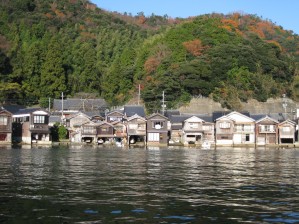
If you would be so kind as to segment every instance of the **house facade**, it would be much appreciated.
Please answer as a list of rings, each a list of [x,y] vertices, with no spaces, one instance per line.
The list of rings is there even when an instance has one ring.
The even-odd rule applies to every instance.
[[[89,123],[91,120],[91,118],[85,114],[81,112],[80,112],[68,117],[68,119],[66,121],[66,126],[69,132],[69,137],[71,142],[82,142],[82,125]]]
[[[146,119],[136,114],[128,118],[127,123],[127,131],[128,143],[131,144],[139,143],[140,144],[146,144]]]
[[[3,143],[11,143],[12,141],[12,113],[4,109],[0,108],[0,144]]]
[[[255,144],[255,120],[241,113],[237,112],[232,112],[228,114],[221,117],[216,120],[216,125],[215,127],[216,131],[216,145],[251,145]]]
[[[273,145],[278,144],[278,126],[279,122],[276,120],[268,116],[266,116],[256,121],[256,127],[255,131],[256,135],[256,144],[259,145]]]
[[[87,123],[82,124],[81,129],[81,142],[90,143],[96,143],[97,141],[97,130],[98,124],[92,121],[85,122]]]
[[[168,118],[160,114],[156,113],[148,117],[147,118],[147,144],[150,145],[157,145],[155,144],[162,145],[167,145],[168,143],[168,125],[167,127]]]
[[[50,131],[48,123],[49,123],[49,113],[40,109],[33,108],[29,109],[24,109],[20,110],[15,114],[13,116],[13,131],[14,137],[16,142],[21,142],[27,144],[35,143],[42,144],[50,144],[51,142],[50,135]]]
[[[106,121],[110,123],[116,122],[120,122],[123,121],[124,114],[120,111],[111,111],[113,112],[107,113],[106,117]]]
[[[97,127],[97,141],[99,144],[108,143],[113,141],[115,136],[114,135],[114,129],[113,125],[107,122],[101,122]]]
[[[286,120],[278,124],[279,135],[278,138],[280,144],[291,144],[295,143],[296,124],[295,122],[290,120]]]

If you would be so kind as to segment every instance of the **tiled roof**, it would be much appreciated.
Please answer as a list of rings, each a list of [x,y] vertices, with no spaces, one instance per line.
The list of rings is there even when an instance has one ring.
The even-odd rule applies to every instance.
[[[105,100],[103,99],[67,99],[63,100],[63,110],[76,110],[80,111],[85,110],[87,111],[98,110],[102,108],[106,108],[107,106],[107,104]],[[58,110],[58,111],[62,110],[62,100],[58,99],[54,99],[53,108],[54,110]]]
[[[14,115],[29,114],[34,112],[38,110],[42,110],[39,108],[25,108],[27,109],[22,109],[18,110],[15,114],[14,112]]]
[[[13,114],[17,113],[20,109],[24,109],[25,108],[24,106],[16,105],[3,105],[2,107],[6,110]]]
[[[136,114],[144,118],[145,117],[145,113],[144,108],[143,106],[133,105],[127,105],[129,106],[124,106],[124,114],[128,117],[130,117]]]

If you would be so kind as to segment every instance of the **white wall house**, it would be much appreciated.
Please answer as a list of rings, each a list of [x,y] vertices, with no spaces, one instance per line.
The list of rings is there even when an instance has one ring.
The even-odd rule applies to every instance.
[[[241,113],[237,112],[232,112],[228,114],[221,117],[216,120],[216,144],[219,145],[234,145],[255,144],[255,120]]]

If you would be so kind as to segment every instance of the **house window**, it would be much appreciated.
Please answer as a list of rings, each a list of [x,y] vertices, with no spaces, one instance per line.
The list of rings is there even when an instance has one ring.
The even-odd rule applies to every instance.
[[[261,131],[270,132],[274,132],[275,131],[274,126],[275,125],[262,125],[261,127]]]
[[[8,120],[6,116],[0,116],[0,125],[7,125]]]
[[[245,139],[246,142],[250,141],[250,135],[248,134],[246,134]]]
[[[138,125],[138,129],[144,129],[144,124],[139,123]]]
[[[134,124],[129,124],[129,129],[137,129],[138,128],[138,124],[136,124],[132,123]]]
[[[232,125],[228,122],[221,122],[220,124],[219,122],[219,127],[225,129],[231,128],[229,127]]]
[[[284,132],[290,132],[291,131],[290,127],[283,127],[282,130]]]
[[[103,132],[107,132],[108,130],[108,128],[104,127],[102,127],[101,130]]]
[[[159,129],[163,128],[163,126],[164,122],[160,121],[155,121],[151,124],[153,124],[153,128],[155,129]]]
[[[159,133],[148,133],[148,141],[155,142],[159,142],[160,137],[159,139],[160,136]]]
[[[203,129],[204,131],[208,131],[212,130],[212,127],[209,125],[203,125]]]
[[[198,127],[198,123],[189,123],[189,127],[193,129],[199,128]]]
[[[95,129],[92,127],[87,126],[83,127],[84,132],[91,132]]]
[[[37,124],[45,124],[45,116],[37,115],[35,115],[34,118],[34,123]]]

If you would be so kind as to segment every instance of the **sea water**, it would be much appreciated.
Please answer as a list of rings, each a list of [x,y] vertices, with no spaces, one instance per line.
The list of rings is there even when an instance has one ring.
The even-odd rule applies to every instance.
[[[234,148],[219,148],[208,150],[175,147],[171,148],[124,148],[102,147],[86,145],[84,146],[36,146],[0,147],[0,223],[299,223],[299,149]]]

